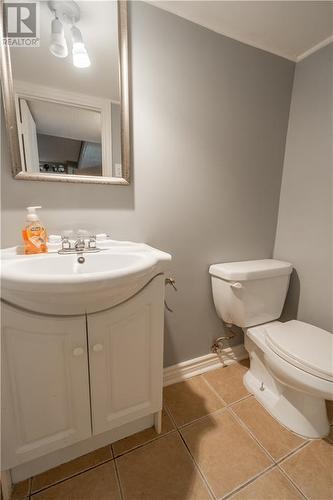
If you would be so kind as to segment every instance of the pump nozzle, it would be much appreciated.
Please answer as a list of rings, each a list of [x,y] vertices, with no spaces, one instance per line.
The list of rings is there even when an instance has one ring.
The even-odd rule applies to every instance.
[[[34,221],[38,220],[38,215],[36,214],[36,210],[42,208],[41,206],[29,206],[31,207],[27,207],[27,212],[28,210],[27,216],[27,220],[30,221]]]

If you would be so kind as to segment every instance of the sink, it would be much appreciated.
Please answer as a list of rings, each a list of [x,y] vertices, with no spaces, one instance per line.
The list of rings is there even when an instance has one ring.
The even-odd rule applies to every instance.
[[[126,300],[138,292],[157,275],[165,272],[171,259],[171,255],[144,244],[128,242],[117,242],[110,240],[107,247],[96,253],[83,252],[85,262],[79,263],[77,254],[59,254],[55,251],[46,254],[32,255],[18,255],[15,247],[1,251],[1,293],[2,299],[16,306],[29,310],[41,313],[57,315],[75,315],[100,311],[114,306]]]
[[[139,268],[150,262],[149,256],[138,253],[129,253],[99,252],[101,253],[84,254],[85,261],[83,264],[79,263],[77,254],[60,255],[58,254],[44,254],[41,256],[32,256],[20,260],[16,259],[7,265],[4,279],[18,280],[30,284],[46,282],[51,283],[80,281],[90,279],[101,279],[95,275],[101,273],[107,274],[112,273],[115,275],[123,272],[127,273]]]

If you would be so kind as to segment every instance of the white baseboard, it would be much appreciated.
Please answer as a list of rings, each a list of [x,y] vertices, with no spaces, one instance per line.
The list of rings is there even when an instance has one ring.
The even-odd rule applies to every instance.
[[[221,359],[215,354],[209,354],[196,358],[173,365],[164,369],[164,377],[163,384],[166,386],[185,380],[192,377],[220,367],[224,365],[228,365],[241,360],[248,358],[248,354],[243,344],[242,344],[227,348],[222,351]]]

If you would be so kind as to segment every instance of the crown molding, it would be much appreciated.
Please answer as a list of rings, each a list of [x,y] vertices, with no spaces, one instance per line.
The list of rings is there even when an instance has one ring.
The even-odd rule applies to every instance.
[[[303,53],[296,57],[296,62],[300,62],[301,61],[312,54],[323,48],[333,42],[333,35],[332,35],[315,45],[314,46]]]

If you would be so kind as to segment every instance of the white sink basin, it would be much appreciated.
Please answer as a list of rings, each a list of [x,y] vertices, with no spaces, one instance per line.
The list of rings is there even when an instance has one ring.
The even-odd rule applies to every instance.
[[[50,314],[61,315],[74,315],[99,311],[112,307],[129,298],[136,293],[158,274],[165,272],[171,259],[170,255],[143,244],[124,242],[123,246],[117,242],[110,241],[108,247],[97,253],[83,253],[85,263],[78,263],[78,254],[71,254],[61,255],[56,252],[38,255],[17,255],[15,248],[1,251],[1,266],[2,298],[13,305],[33,311]]]
[[[127,273],[144,265],[151,260],[149,256],[143,254],[127,253],[122,254],[108,251],[102,251],[98,253],[84,254],[85,262],[79,264],[77,254],[60,255],[58,254],[46,254],[39,256],[31,256],[24,259],[16,259],[7,265],[4,275],[5,280],[9,279],[32,284],[37,283],[52,283],[65,282],[84,281],[97,278],[102,279],[95,274],[104,273],[104,279],[106,274],[111,274],[116,275],[124,271]]]

